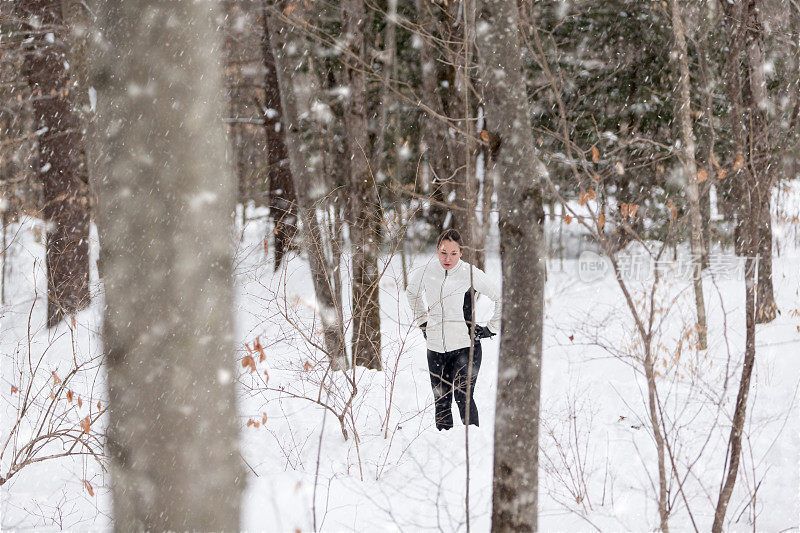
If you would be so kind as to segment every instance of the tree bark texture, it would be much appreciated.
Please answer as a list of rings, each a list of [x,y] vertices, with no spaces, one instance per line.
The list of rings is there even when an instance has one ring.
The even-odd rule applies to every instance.
[[[352,251],[352,326],[353,336],[352,347],[354,364],[372,369],[382,370],[379,294],[378,258],[381,224],[381,210],[373,172],[369,167],[370,150],[366,116],[366,79],[362,68],[355,64],[356,58],[365,59],[364,33],[366,17],[362,0],[347,0],[342,3],[343,27],[342,31],[349,57],[345,64],[345,83],[348,88],[348,104],[345,108],[345,129],[347,133],[348,157],[351,165],[350,228]]]
[[[725,0],[719,0],[724,16],[725,32],[729,41],[726,69],[727,92],[731,107],[730,120],[739,169],[733,174],[735,191],[742,203],[738,213],[737,240],[737,251],[745,256],[745,310],[746,328],[744,360],[725,461],[726,468],[716,507],[712,531],[718,533],[724,530],[726,513],[737,477],[742,448],[742,435],[756,351],[755,324],[767,318],[769,310],[775,313],[774,302],[765,309],[759,305],[761,266],[756,267],[756,258],[766,247],[761,241],[766,238],[764,219],[769,216],[769,208],[771,181],[766,173],[765,160],[768,156],[767,137],[762,107],[766,96],[766,88],[758,79],[763,76],[759,65],[752,64],[753,48],[759,46],[761,27],[758,22],[755,3],[751,0],[738,0],[730,4]],[[765,300],[772,299],[770,282],[765,289]],[[760,284],[756,290],[756,278]],[[748,59],[742,61],[742,54]],[[771,234],[769,243],[771,255]]]
[[[502,327],[495,426],[492,527],[495,531],[537,531],[539,418],[545,271],[541,179],[546,170],[535,154],[525,83],[522,71],[518,24],[519,16],[516,0],[487,0],[477,4],[476,47],[479,58],[479,73],[486,100],[486,122],[489,126],[488,136],[496,140],[489,177],[495,180],[498,202],[503,282]]]
[[[770,148],[766,112],[768,97],[763,65],[763,30],[755,0],[738,0],[729,4],[727,0],[720,0],[729,46],[726,63],[727,91],[731,108],[730,123],[737,160],[734,187],[735,197],[742,198],[737,215],[736,240],[736,250],[744,255],[757,256],[756,323],[771,322],[778,315],[772,283],[772,238],[770,206],[771,202],[772,176],[770,169]]]
[[[31,40],[25,44],[25,70],[33,98],[33,110],[38,131],[39,159],[37,171],[42,184],[43,218],[49,223],[46,235],[46,259],[48,308],[47,325],[52,328],[64,317],[87,307],[90,303],[88,242],[90,213],[87,178],[81,174],[81,151],[83,147],[79,120],[72,107],[70,74],[65,65],[68,57],[68,37],[62,14],[62,2],[51,0],[18,0],[16,4],[17,13],[27,26]]]
[[[232,255],[235,247],[232,220],[236,186],[226,158],[222,75],[215,2],[203,1],[104,0],[96,6],[101,30],[89,76],[98,93],[96,139],[98,208],[103,214],[99,228],[102,246],[106,308],[102,336],[107,360],[110,410],[106,446],[110,460],[115,530],[238,530],[244,474],[239,453],[234,383]]]
[[[696,148],[691,113],[691,84],[688,57],[688,52],[680,7],[677,0],[670,0],[673,32],[675,39],[675,51],[679,68],[679,96],[677,104],[682,146],[681,161],[687,186],[691,224],[690,241],[691,245],[693,278],[697,324],[698,348],[704,351],[707,347],[707,324],[702,279],[702,261],[706,254],[703,239],[703,227],[701,218],[697,169],[695,154]]]

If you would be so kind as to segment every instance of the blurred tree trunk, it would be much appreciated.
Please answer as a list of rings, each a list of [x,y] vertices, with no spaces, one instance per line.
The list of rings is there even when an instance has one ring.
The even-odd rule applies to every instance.
[[[267,144],[269,191],[269,209],[273,224],[274,271],[278,270],[285,254],[290,247],[297,230],[297,203],[287,149],[284,139],[284,133],[280,130],[281,120],[281,109],[280,90],[274,57],[270,44],[270,38],[265,13],[263,17],[262,49],[265,77],[264,121]]]
[[[492,530],[497,531],[537,531],[539,418],[545,266],[541,177],[546,170],[535,154],[524,75],[522,71],[518,24],[519,16],[516,0],[487,0],[477,4],[476,48],[479,59],[479,72],[486,104],[487,135],[493,148],[489,179],[494,179],[497,187],[503,280],[502,326],[495,425]]]
[[[291,172],[297,196],[299,214],[303,229],[303,247],[308,257],[317,303],[320,308],[320,316],[322,323],[325,346],[333,368],[339,370],[344,370],[349,367],[345,347],[343,328],[339,312],[340,303],[335,301],[329,266],[326,264],[322,231],[316,217],[316,208],[312,194],[321,187],[319,183],[314,181],[307,167],[306,149],[300,134],[300,125],[295,92],[292,80],[293,73],[286,56],[285,47],[291,28],[281,20],[269,13],[271,9],[282,9],[282,3],[271,0],[265,0],[265,34],[269,39],[274,60],[280,92],[281,107],[280,108],[281,130],[284,134]]]
[[[108,370],[110,414],[107,437],[116,530],[239,530],[240,496],[245,476],[238,451],[238,425],[235,409],[233,341],[232,218],[236,187],[226,157],[222,73],[214,3],[185,0],[158,2],[139,0],[104,0],[97,8],[102,33],[91,66],[91,81],[98,92],[95,148],[98,152],[98,208],[103,214],[99,228],[104,259],[105,309],[103,336]]]
[[[38,171],[42,185],[43,217],[48,223],[46,242],[46,259],[48,306],[47,325],[52,328],[64,317],[87,307],[90,303],[88,242],[89,238],[88,176],[81,174],[81,160],[82,140],[79,120],[73,110],[70,95],[70,78],[66,63],[69,40],[64,23],[61,3],[48,0],[16,0],[16,11],[28,27],[30,40],[25,45],[25,70],[33,98],[32,106],[37,130],[43,132],[38,136],[39,154]]]
[[[695,158],[696,148],[691,113],[691,85],[688,52],[680,7],[677,0],[670,0],[673,33],[675,40],[675,54],[679,68],[679,84],[678,99],[676,103],[682,148],[681,161],[687,186],[691,224],[690,240],[691,244],[693,281],[697,322],[698,348],[704,351],[707,347],[707,325],[702,280],[702,261],[706,254],[703,239],[703,228],[700,209],[697,166]]]
[[[378,370],[382,370],[378,270],[378,245],[380,241],[381,211],[373,173],[369,166],[370,152],[366,111],[366,80],[362,65],[357,62],[365,60],[364,34],[366,17],[362,0],[345,0],[342,4],[343,27],[342,33],[348,53],[345,59],[345,83],[348,89],[348,98],[344,116],[347,135],[348,158],[351,164],[350,229],[352,252],[352,268],[353,356],[355,364]]]

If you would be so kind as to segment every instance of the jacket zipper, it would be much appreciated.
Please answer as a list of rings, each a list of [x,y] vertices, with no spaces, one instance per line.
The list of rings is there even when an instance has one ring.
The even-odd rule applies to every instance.
[[[445,353],[446,351],[446,346],[444,329],[445,327],[445,311],[443,303],[443,290],[447,277],[448,271],[445,269],[443,281],[440,291],[440,303],[442,311],[442,335],[443,347]]]

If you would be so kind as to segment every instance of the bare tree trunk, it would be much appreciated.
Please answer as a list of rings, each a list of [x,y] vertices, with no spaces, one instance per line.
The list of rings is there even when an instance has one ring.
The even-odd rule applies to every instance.
[[[446,211],[442,203],[449,188],[448,184],[455,172],[456,163],[452,160],[449,150],[448,125],[433,113],[444,114],[444,108],[440,95],[442,91],[441,86],[443,82],[445,66],[441,64],[440,55],[428,37],[423,37],[420,52],[421,63],[422,99],[427,109],[432,110],[422,112],[420,119],[421,136],[427,169],[432,174],[430,195],[434,201],[430,209],[434,225],[441,231],[447,222]],[[438,4],[416,0],[417,18],[427,32],[435,33],[433,26],[437,18],[436,9],[439,9]]]
[[[64,317],[87,307],[90,303],[88,242],[89,228],[88,179],[80,174],[82,142],[79,121],[73,111],[70,96],[70,79],[66,64],[67,42],[61,3],[44,0],[18,0],[16,6],[18,14],[30,29],[30,41],[26,41],[25,62],[28,82],[33,92],[33,109],[38,130],[44,132],[38,136],[39,154],[38,170],[43,187],[43,217],[50,223],[46,240],[46,265],[48,289],[48,304],[47,325],[52,328]]]
[[[274,248],[274,270],[278,270],[285,254],[290,247],[297,230],[297,203],[287,149],[284,139],[284,133],[280,131],[281,117],[281,97],[274,57],[270,44],[270,37],[265,13],[262,18],[263,30],[261,43],[265,73],[265,86],[264,119],[267,147],[269,190],[269,211],[273,222]]]
[[[6,301],[5,295],[6,279],[7,252],[8,248],[7,239],[8,212],[7,208],[3,207],[2,212],[2,264],[0,274],[0,305],[5,305]]]
[[[345,129],[347,133],[348,155],[351,165],[351,209],[350,230],[352,250],[352,262],[353,358],[355,364],[378,370],[382,370],[378,273],[377,259],[381,225],[379,200],[372,171],[369,167],[369,141],[366,117],[366,82],[363,69],[354,67],[351,60],[345,66],[345,78],[348,89],[348,104],[345,109]],[[342,3],[343,27],[342,31],[347,48],[353,57],[364,59],[364,33],[366,17],[362,0],[348,0]]]
[[[759,73],[753,72],[752,53],[746,49],[755,45],[751,41],[760,39],[760,28],[755,7],[750,0],[738,0],[730,4],[725,0],[720,0],[729,45],[726,67],[728,98],[731,106],[730,125],[738,158],[743,162],[733,176],[735,191],[742,204],[738,209],[737,252],[745,256],[745,316],[746,322],[745,355],[725,461],[726,469],[716,507],[712,530],[716,533],[723,531],[728,504],[736,481],[741,453],[741,443],[755,354],[755,327],[761,310],[757,305],[755,259],[761,249],[762,213],[769,213],[769,180],[759,168],[759,155],[765,156],[766,133],[757,108],[759,100],[766,97],[765,87],[749,78]],[[744,64],[739,57],[743,52],[748,56],[748,64]]]
[[[534,142],[529,121],[529,108],[522,68],[518,30],[519,14],[515,0],[487,0],[477,5],[476,47],[479,58],[479,72],[486,104],[486,119],[491,128],[487,133],[496,148],[492,154],[491,177],[495,180],[498,192],[503,283],[502,323],[495,432],[492,526],[494,531],[537,531],[538,449],[544,279],[545,273],[541,176],[547,171],[533,152]]]
[[[695,158],[695,145],[691,114],[691,90],[687,48],[680,9],[677,0],[670,0],[673,31],[676,43],[676,54],[680,70],[678,111],[682,144],[682,163],[687,186],[691,223],[691,243],[693,279],[697,320],[698,348],[704,351],[707,347],[707,324],[702,281],[702,261],[705,254],[700,208],[697,169]]]
[[[754,0],[748,1],[749,23],[747,27],[747,43],[746,50],[748,79],[751,99],[750,112],[752,123],[751,142],[759,158],[750,159],[756,179],[755,186],[758,210],[754,219],[757,223],[757,247],[758,265],[755,319],[756,323],[769,323],[777,317],[777,310],[772,281],[772,249],[771,194],[774,170],[770,169],[769,160],[771,153],[766,114],[768,99],[766,79],[764,69],[765,59],[763,51],[763,27]]]
[[[481,218],[477,220],[474,232],[477,251],[475,259],[475,264],[481,269],[485,270],[486,250],[486,240],[491,224],[492,219],[491,215],[492,201],[492,197],[494,193],[494,182],[487,177],[488,164],[490,155],[485,145],[478,145],[476,148],[476,177],[479,170],[483,173],[484,177],[479,185],[482,189],[481,208]],[[475,131],[479,134],[486,126],[482,102],[479,111],[479,119],[476,125]]]
[[[295,91],[291,79],[292,69],[289,67],[284,48],[291,29],[269,12],[271,7],[280,8],[280,3],[267,0],[264,3],[265,9],[266,29],[271,45],[280,90],[282,127],[285,137],[292,177],[294,181],[298,204],[298,209],[303,229],[303,247],[307,255],[323,328],[325,346],[334,369],[344,370],[349,367],[345,349],[343,327],[340,318],[340,302],[336,302],[327,264],[325,260],[321,228],[316,216],[312,193],[317,187],[308,170],[304,144],[301,138]]]
[[[741,378],[734,412],[726,457],[726,469],[724,479],[717,502],[712,529],[712,533],[721,533],[724,529],[727,507],[731,497],[737,476],[739,463],[741,455],[741,444],[752,373],[755,360],[755,261],[753,257],[747,256],[745,260],[745,294],[746,298],[745,307],[746,322],[745,355]]]
[[[98,209],[103,212],[101,231],[106,303],[103,333],[108,369],[110,412],[106,446],[111,460],[113,512],[116,530],[239,530],[240,495],[245,475],[238,452],[238,431],[235,407],[233,342],[232,217],[236,184],[225,158],[221,69],[214,3],[180,0],[157,2],[138,0],[106,0],[98,7],[102,34],[90,75],[98,93],[97,112],[98,188]]]

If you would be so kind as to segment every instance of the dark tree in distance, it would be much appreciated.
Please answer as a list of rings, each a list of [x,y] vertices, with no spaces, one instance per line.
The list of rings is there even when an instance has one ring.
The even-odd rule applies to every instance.
[[[297,230],[297,203],[286,144],[284,139],[285,135],[280,129],[282,113],[280,89],[274,56],[271,49],[269,31],[264,17],[268,14],[262,13],[263,31],[261,38],[261,45],[265,70],[264,83],[265,92],[264,109],[264,122],[267,147],[269,190],[269,212],[273,222],[274,268],[277,272]]]
[[[42,184],[43,217],[48,223],[46,242],[46,259],[48,307],[47,325],[52,328],[64,317],[87,307],[90,303],[88,246],[90,210],[88,192],[88,179],[81,164],[82,141],[80,123],[72,108],[70,75],[67,69],[67,38],[60,1],[46,0],[16,0],[16,11],[27,27],[29,38],[24,42],[25,71],[32,94],[32,105],[38,132],[39,158],[37,171]]]
[[[359,59],[363,62],[365,55],[365,25],[366,17],[363,0],[344,0],[342,4],[342,34],[350,59],[345,64],[345,83],[348,89],[344,115],[347,134],[347,154],[350,164],[350,229],[352,252],[352,296],[353,336],[352,349],[354,364],[377,370],[382,370],[378,268],[378,246],[380,238],[381,214],[374,173],[369,165],[370,150],[366,116],[366,77],[362,67],[352,64]]]

